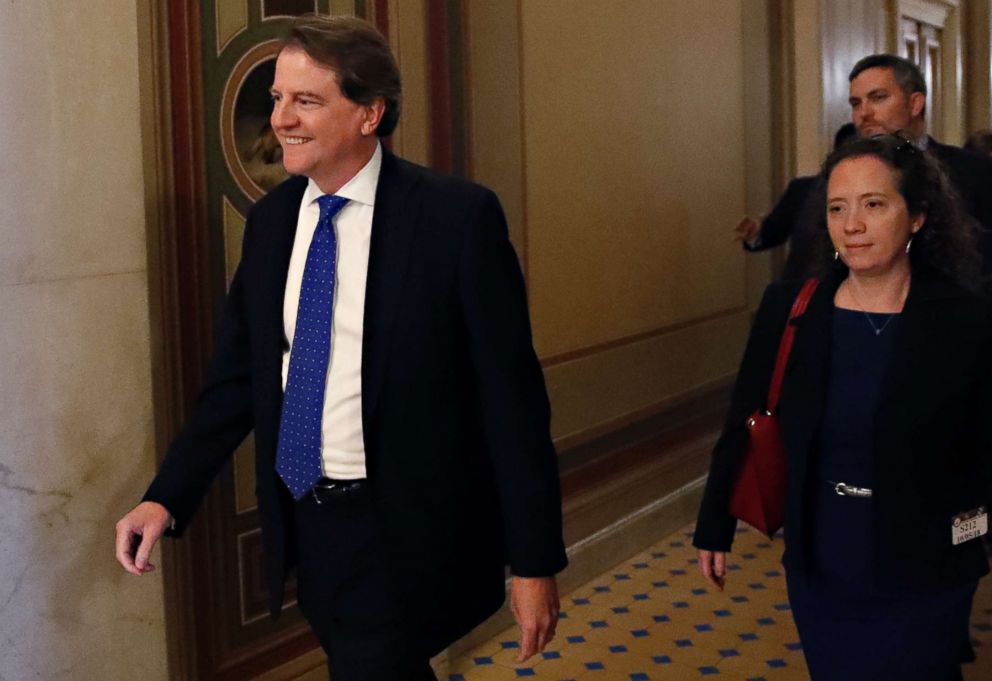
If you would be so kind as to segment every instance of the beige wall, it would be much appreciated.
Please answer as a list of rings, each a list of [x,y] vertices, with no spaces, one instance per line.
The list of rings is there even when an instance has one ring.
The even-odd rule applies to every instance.
[[[140,128],[136,7],[132,0],[97,0],[85,3],[53,3],[13,0],[0,6],[0,91],[0,144],[4,158],[0,179],[0,315],[0,347],[4,349],[0,379],[0,678],[13,680],[166,679],[166,663],[161,582],[156,573],[140,579],[125,576],[113,560],[113,526],[153,471],[148,299]]]
[[[744,253],[730,237],[732,226],[762,195],[748,186],[749,172],[769,180],[769,130],[759,120],[769,121],[767,85],[759,76],[757,91],[748,92],[749,66],[767,63],[767,42],[760,47],[743,27],[767,21],[763,3],[661,3],[645,0],[604,3],[591,0],[492,3],[474,0],[468,3],[470,111],[475,178],[494,187],[504,199],[514,240],[527,272],[535,344],[544,361],[555,414],[554,431],[557,438],[575,438],[651,412],[735,372],[749,320],[749,284],[761,288],[767,275],[748,276]],[[747,133],[753,133],[761,150],[748,149]]]

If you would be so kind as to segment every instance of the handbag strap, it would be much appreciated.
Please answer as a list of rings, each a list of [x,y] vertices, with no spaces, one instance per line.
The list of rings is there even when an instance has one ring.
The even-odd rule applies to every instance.
[[[792,321],[804,313],[819,283],[817,279],[811,278],[805,281],[792,306],[780,343],[770,385],[766,409],[769,414],[773,414],[777,411],[782,383],[784,379],[785,368],[792,348],[796,329]]]

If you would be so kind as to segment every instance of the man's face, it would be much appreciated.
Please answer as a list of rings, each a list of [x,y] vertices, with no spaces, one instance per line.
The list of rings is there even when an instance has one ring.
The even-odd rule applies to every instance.
[[[851,81],[849,101],[852,109],[852,120],[860,136],[865,137],[904,130],[916,135],[923,134],[923,110],[926,96],[918,92],[907,95],[897,83],[891,68],[883,67],[865,69]]]
[[[325,191],[335,191],[341,183],[337,180],[344,172],[344,181],[367,161],[375,141],[374,130],[369,130],[370,107],[356,103],[345,97],[341,91],[334,71],[310,58],[303,49],[287,47],[277,57],[274,82],[271,89],[273,108],[270,121],[283,149],[283,162],[288,173],[310,177]]]

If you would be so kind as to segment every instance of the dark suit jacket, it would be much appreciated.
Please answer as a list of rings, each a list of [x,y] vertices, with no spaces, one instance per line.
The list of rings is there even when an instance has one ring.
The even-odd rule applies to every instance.
[[[784,193],[772,210],[762,221],[757,243],[751,247],[744,241],[745,250],[755,252],[778,246],[790,239],[790,248],[783,272],[783,279],[799,278],[803,276],[812,256],[814,235],[818,224],[818,176],[801,176],[791,180]]]
[[[987,157],[958,147],[939,143],[931,138],[928,143],[927,150],[940,161],[953,185],[959,193],[968,213],[978,221],[981,231],[979,243],[983,260],[983,270],[986,276],[992,274],[992,160]]]
[[[431,655],[497,610],[504,598],[504,564],[519,576],[552,576],[565,566],[556,457],[549,435],[550,412],[540,365],[533,350],[524,284],[497,198],[486,188],[438,175],[384,152],[373,219],[364,318],[362,400],[367,469],[383,551],[395,592],[416,640]],[[292,498],[273,469],[282,402],[281,359],[286,342],[282,316],[285,283],[305,178],[294,176],[256,203],[247,219],[242,258],[230,290],[206,384],[188,424],[175,441],[145,498],[163,504],[176,519],[175,535],[182,532],[216,473],[252,428],[255,432],[258,500],[272,614],[280,612],[284,578],[295,560]]]
[[[972,581],[989,571],[982,542],[974,540],[955,547],[950,541],[953,515],[992,502],[992,326],[989,303],[934,275],[916,272],[898,327],[875,421],[873,506],[877,581],[880,586],[925,591]],[[812,479],[828,380],[834,294],[847,272],[842,266],[820,284],[805,314],[794,322],[798,328],[783,385],[779,414],[788,462],[785,534],[787,569],[809,575],[809,485],[823,484]],[[781,282],[767,288],[744,355],[724,430],[716,446],[694,538],[696,547],[723,552],[731,548],[736,522],[727,512],[735,473],[746,443],[745,419],[755,410],[764,406],[779,340],[801,282]]]

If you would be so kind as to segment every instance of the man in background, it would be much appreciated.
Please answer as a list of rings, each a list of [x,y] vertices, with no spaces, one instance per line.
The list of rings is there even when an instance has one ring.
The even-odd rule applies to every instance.
[[[980,246],[986,275],[992,270],[992,168],[992,160],[955,146],[941,143],[926,133],[926,107],[927,85],[922,73],[914,63],[902,57],[889,54],[874,54],[866,57],[857,62],[850,72],[849,102],[852,110],[852,120],[860,135],[864,137],[885,133],[898,133],[908,136],[916,146],[930,153],[941,162],[953,185],[959,193],[969,214],[980,223],[981,231]]]

